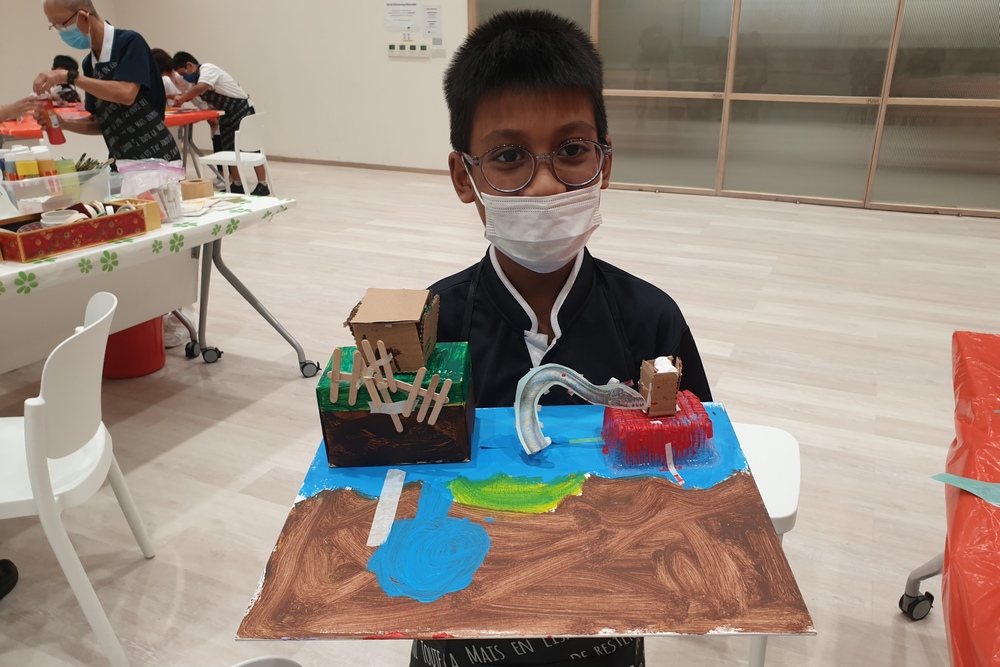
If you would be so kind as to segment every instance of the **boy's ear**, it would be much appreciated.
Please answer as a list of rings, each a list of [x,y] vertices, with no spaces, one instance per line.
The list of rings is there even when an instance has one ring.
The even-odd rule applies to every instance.
[[[454,189],[462,202],[468,204],[476,201],[475,191],[474,190],[475,186],[472,182],[465,167],[463,159],[460,153],[453,151],[448,158],[449,170]]]
[[[601,189],[607,189],[610,184],[610,180],[613,153],[606,157],[602,170]],[[611,136],[606,136],[606,144],[613,147]]]

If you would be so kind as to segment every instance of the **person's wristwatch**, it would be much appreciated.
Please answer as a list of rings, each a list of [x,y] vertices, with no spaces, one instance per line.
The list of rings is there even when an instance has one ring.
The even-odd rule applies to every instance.
[[[72,86],[80,73],[76,70],[67,70],[67,85]]]

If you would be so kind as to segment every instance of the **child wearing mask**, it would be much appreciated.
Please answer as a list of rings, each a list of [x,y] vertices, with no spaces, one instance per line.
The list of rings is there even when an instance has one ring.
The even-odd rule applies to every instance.
[[[445,75],[445,93],[450,116],[452,152],[449,157],[450,178],[461,202],[475,205],[491,245],[482,261],[429,287],[440,296],[439,342],[469,341],[477,407],[512,406],[518,380],[533,367],[546,363],[564,364],[598,383],[613,377],[637,382],[641,360],[676,354],[684,363],[681,387],[710,402],[711,392],[694,338],[677,304],[659,288],[592,256],[585,245],[601,221],[600,194],[610,183],[612,152],[603,97],[602,61],[591,39],[572,22],[545,11],[501,12],[472,32],[455,55]],[[495,665],[638,667],[644,664],[644,642],[638,637],[609,655],[592,649],[600,640],[582,638],[542,646],[524,657],[511,650]],[[498,639],[416,641],[411,654],[411,667],[427,665],[424,655],[451,667],[470,667]],[[542,398],[543,405],[583,402],[557,386]]]
[[[213,136],[213,148],[215,152],[235,150],[235,134],[244,118],[255,113],[249,96],[230,75],[216,65],[208,63],[201,64],[189,53],[181,51],[174,55],[173,64],[175,70],[192,86],[175,99],[179,105],[199,97],[211,108],[224,111],[219,121],[219,133]],[[257,196],[266,196],[270,194],[266,181],[266,175],[264,166],[255,167],[258,184],[250,194]],[[244,194],[244,188],[238,172],[235,167],[230,167],[229,172],[231,181],[230,192]]]

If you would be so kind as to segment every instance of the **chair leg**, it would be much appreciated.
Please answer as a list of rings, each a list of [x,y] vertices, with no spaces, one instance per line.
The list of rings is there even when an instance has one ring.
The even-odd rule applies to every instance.
[[[94,632],[103,651],[109,659],[112,667],[128,667],[129,663],[124,651],[109,621],[73,546],[57,512],[54,516],[47,512],[40,512],[39,517],[45,534],[51,545],[59,563],[80,605],[89,624]]]
[[[751,646],[749,664],[750,667],[764,667],[765,663],[765,658],[768,636],[766,635],[756,635],[751,638]]]
[[[129,490],[116,458],[112,457],[108,478],[121,508],[136,540],[145,558],[149,559],[155,557],[155,551],[153,545]]]

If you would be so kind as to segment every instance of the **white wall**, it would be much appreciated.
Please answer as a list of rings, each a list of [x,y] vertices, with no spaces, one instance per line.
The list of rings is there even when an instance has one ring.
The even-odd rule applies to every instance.
[[[188,51],[201,61],[215,63],[234,76],[250,94],[258,111],[268,113],[268,154],[287,157],[445,170],[449,146],[447,113],[442,91],[442,76],[449,57],[464,38],[468,25],[466,0],[433,0],[442,10],[446,58],[390,61],[386,54],[391,34],[384,30],[385,1],[374,0],[176,0],[118,0],[117,25],[141,32],[152,47]],[[199,129],[198,144],[208,143]]]
[[[5,55],[0,71],[0,103],[6,103],[31,94],[33,80],[37,74],[51,68],[53,57],[59,54],[70,55],[80,62],[87,53],[66,46],[55,31],[47,29],[49,24],[43,12],[40,0],[0,0],[0,35]],[[94,0],[98,10],[108,20],[114,22],[118,16],[114,0]]]

